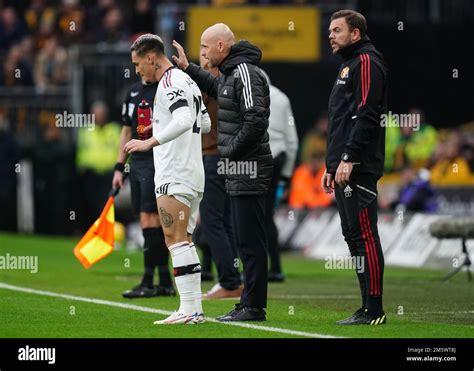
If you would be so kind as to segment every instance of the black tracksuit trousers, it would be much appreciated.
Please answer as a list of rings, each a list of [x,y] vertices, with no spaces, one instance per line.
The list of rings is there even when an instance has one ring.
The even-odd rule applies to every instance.
[[[370,312],[377,314],[382,310],[383,276],[384,272],[384,258],[377,227],[377,185],[378,177],[370,174],[353,174],[348,184],[344,186],[335,185],[335,194],[344,238],[348,245],[352,257],[363,257],[363,270],[358,269],[356,273],[359,281],[363,304]]]
[[[217,169],[220,156],[216,155],[207,155],[203,157],[205,173],[205,184],[204,195],[200,205],[201,227],[205,240],[209,245],[211,254],[217,268],[219,284],[225,289],[230,290],[236,290],[241,285],[240,275],[236,265],[236,260],[238,256],[237,250],[234,241],[234,233],[232,227],[232,223],[230,199],[225,190],[225,177],[219,175]]]
[[[247,196],[230,196],[232,218],[237,247],[243,264],[244,278],[244,288],[240,302],[241,305],[261,309],[266,308],[267,300],[268,266],[267,247],[265,223],[265,207],[266,195],[249,195]]]

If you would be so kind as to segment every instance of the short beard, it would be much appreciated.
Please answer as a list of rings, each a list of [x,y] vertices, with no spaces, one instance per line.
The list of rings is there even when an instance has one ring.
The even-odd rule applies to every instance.
[[[335,52],[332,53],[334,54],[341,54],[344,50],[345,49],[352,45],[352,44],[354,44],[349,41],[346,45],[340,46],[339,47]]]

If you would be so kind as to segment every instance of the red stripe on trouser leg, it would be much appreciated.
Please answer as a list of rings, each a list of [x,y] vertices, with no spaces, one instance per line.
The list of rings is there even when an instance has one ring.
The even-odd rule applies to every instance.
[[[371,226],[370,219],[368,214],[368,210],[367,207],[364,211],[365,219],[367,224],[368,236],[370,243],[370,245],[374,261],[375,283],[375,295],[379,295],[380,293],[379,283],[380,273],[380,268],[379,268],[377,252]]]
[[[366,255],[367,259],[366,259],[369,266],[370,284],[370,293],[368,294],[372,295],[373,291],[373,283],[374,281],[373,276],[373,272],[372,263],[370,258],[370,254],[368,246],[368,241],[363,220],[363,211],[359,211],[359,220],[363,238],[365,243],[365,247]]]
[[[376,284],[375,286],[376,290],[375,295],[380,295],[380,268],[377,251],[373,234],[367,208],[365,208],[365,214],[368,225],[369,237],[372,243],[372,247],[375,259],[376,277]]]
[[[367,208],[361,209],[362,216],[362,220],[364,224],[365,231],[367,240],[367,246],[370,253],[370,261],[372,268],[373,276],[372,274],[373,283],[370,287],[374,290],[371,291],[371,295],[377,295],[377,278],[378,272],[375,257],[376,253],[373,247],[371,239],[371,235],[370,224],[366,216]]]
[[[362,218],[364,225],[365,230],[368,243],[368,248],[370,252],[371,259],[371,263],[373,268],[373,280],[374,282],[372,288],[373,286],[373,292],[372,290],[371,295],[377,295],[377,267],[376,267],[374,254],[375,254],[370,236],[370,226],[368,221],[366,217],[366,214],[367,208],[365,208],[361,211],[362,213]]]

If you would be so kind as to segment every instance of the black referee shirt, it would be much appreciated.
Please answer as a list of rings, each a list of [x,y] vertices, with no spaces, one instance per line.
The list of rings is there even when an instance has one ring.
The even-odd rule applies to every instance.
[[[139,139],[137,131],[138,121],[137,111],[139,103],[143,100],[147,101],[152,111],[156,92],[158,86],[158,82],[144,86],[140,80],[131,86],[127,92],[122,108],[122,121],[123,125],[132,127],[132,139]],[[153,150],[149,150],[148,152],[135,152],[131,154],[133,160],[131,161],[153,159]]]

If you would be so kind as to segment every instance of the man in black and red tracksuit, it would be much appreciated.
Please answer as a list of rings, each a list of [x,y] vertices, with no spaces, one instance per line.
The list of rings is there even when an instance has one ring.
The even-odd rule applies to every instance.
[[[326,172],[322,179],[322,187],[328,194],[334,191],[341,222],[343,234],[354,260],[362,297],[362,307],[348,318],[337,322],[342,325],[362,324],[377,325],[387,323],[382,304],[384,258],[377,228],[377,183],[383,174],[385,143],[385,130],[381,122],[381,115],[386,113],[387,99],[387,70],[383,58],[366,35],[367,24],[364,15],[350,10],[343,10],[332,14],[329,39],[334,54],[340,55],[343,60],[330,96],[328,109],[329,121],[328,143],[326,163]]]

